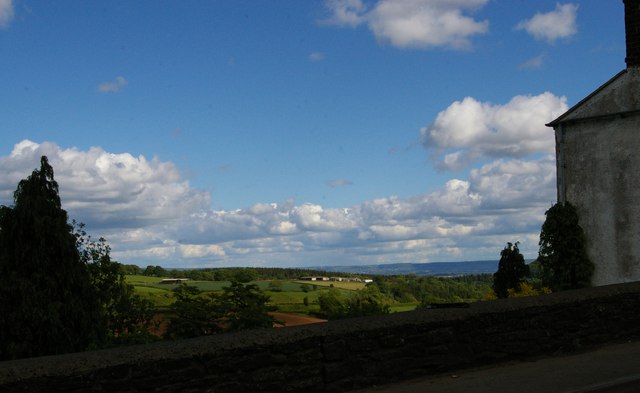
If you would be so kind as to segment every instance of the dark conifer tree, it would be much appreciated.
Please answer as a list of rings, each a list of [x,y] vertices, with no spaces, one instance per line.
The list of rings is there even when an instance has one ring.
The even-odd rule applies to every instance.
[[[555,204],[545,213],[546,217],[541,229],[538,260],[541,266],[543,283],[555,291],[590,287],[594,269],[594,265],[587,254],[585,234],[579,223],[577,208],[568,202]]]
[[[518,241],[514,244],[510,243],[501,251],[501,258],[498,267],[498,271],[494,274],[493,289],[498,298],[508,298],[508,289],[520,290],[520,285],[524,278],[529,275],[529,268],[526,264],[523,255],[519,252]]]
[[[0,359],[9,359],[69,352],[86,349],[90,345],[100,343],[104,337],[104,324],[101,319],[95,291],[91,286],[86,265],[81,261],[74,235],[65,210],[61,206],[58,185],[54,179],[53,169],[48,162],[47,157],[42,156],[40,170],[34,170],[30,176],[19,183],[14,195],[14,207],[0,206]]]

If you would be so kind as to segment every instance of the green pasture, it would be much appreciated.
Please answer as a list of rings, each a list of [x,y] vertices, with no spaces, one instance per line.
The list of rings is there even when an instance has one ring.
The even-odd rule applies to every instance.
[[[128,283],[134,285],[134,286],[141,285],[148,285],[157,284],[159,283],[161,279],[157,277],[152,277],[140,275],[126,275],[125,278]]]
[[[298,313],[308,315],[320,309],[316,302],[320,293],[327,290],[332,286],[342,291],[347,295],[351,291],[363,289],[366,284],[357,282],[309,281],[290,281],[280,280],[279,290],[274,291],[270,281],[256,281],[250,283],[256,285],[270,297],[269,303],[282,312]],[[128,275],[125,280],[133,286],[136,293],[152,302],[158,309],[167,309],[174,301],[172,290],[181,284],[159,284],[163,277],[151,277],[139,275]],[[227,287],[232,284],[228,281],[194,281],[190,280],[185,283],[196,287],[205,293],[221,291],[223,287]],[[393,305],[392,312],[406,311],[414,309],[416,305]],[[308,306],[303,303],[306,297]]]
[[[354,291],[355,290],[359,290],[365,288],[366,284],[361,282],[350,282],[328,281],[294,281],[297,285],[306,284],[311,286],[326,287],[333,287],[341,289],[350,290]]]
[[[402,312],[411,311],[415,310],[419,303],[401,303],[399,304],[392,304],[390,305],[390,309],[391,313]]]
[[[278,311],[286,313],[291,313],[296,314],[313,316],[313,312],[320,312],[320,309],[319,305],[311,303],[307,307],[302,303],[299,304],[280,304],[276,307],[278,307]]]
[[[127,275],[126,278],[127,282],[137,288],[140,287],[154,288],[162,290],[170,291],[180,284],[160,284],[161,280],[170,277],[151,277],[139,275]],[[204,292],[219,291],[224,287],[230,286],[230,281],[196,281],[190,280],[185,283],[194,286]]]
[[[302,288],[300,283],[296,281],[275,280],[273,281],[277,281],[282,284],[281,291],[284,292],[301,292]],[[256,284],[261,290],[266,291],[271,291],[272,281],[266,280],[268,281],[255,281],[250,284]]]
[[[274,292],[266,291],[266,293],[270,298],[270,304],[278,305],[293,304],[304,304],[304,298],[307,297],[309,303],[311,303],[316,300],[317,300],[319,293],[318,291],[311,291],[306,293],[301,291],[291,292]]]
[[[135,292],[143,298],[151,301],[154,306],[158,308],[166,308],[172,304],[174,300],[172,295],[170,291],[156,288],[140,286],[134,286]]]
[[[229,287],[232,283],[228,281],[190,281],[186,284],[197,287],[199,289],[203,292],[209,292],[222,291],[222,287]],[[161,285],[166,285],[165,283]]]
[[[282,286],[280,291],[271,291],[270,281],[256,281],[251,284],[255,284],[270,297],[270,304],[275,306],[281,311],[307,314],[318,306],[312,303],[318,298],[319,291],[328,289],[328,286],[318,286],[315,292],[310,284],[308,288],[308,293],[303,291],[301,284],[306,282],[281,281]],[[151,301],[157,308],[166,308],[174,302],[172,290],[181,284],[159,284],[163,277],[151,277],[139,275],[127,275],[126,280],[129,284],[133,285],[135,292],[142,297]],[[191,285],[196,287],[204,293],[221,291],[223,287],[227,287],[232,284],[228,281],[193,281],[189,280],[186,285]],[[307,297],[309,306],[304,306],[304,298]]]

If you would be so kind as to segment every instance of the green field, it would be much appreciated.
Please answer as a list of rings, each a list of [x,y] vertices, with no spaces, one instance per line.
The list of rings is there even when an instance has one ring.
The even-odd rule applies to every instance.
[[[334,287],[346,292],[358,290],[365,287],[365,283],[353,282],[311,281],[292,281],[278,280],[279,288],[275,291],[270,281],[257,281],[253,282],[270,297],[269,303],[277,307],[279,311],[303,314],[308,314],[318,310],[317,299],[320,293]],[[151,277],[139,275],[126,275],[126,281],[133,286],[137,294],[150,301],[159,309],[165,309],[174,302],[172,290],[180,284],[159,284],[163,277]],[[229,281],[190,281],[186,283],[196,287],[204,293],[220,291],[231,284]],[[392,310],[405,311],[412,308],[416,305],[395,305]],[[305,306],[305,297],[308,301]]]
[[[423,302],[436,303],[471,302],[483,299],[487,291],[491,291],[491,275],[473,275],[468,277],[454,278],[424,277],[409,276],[391,277],[378,284],[378,288],[381,292],[379,301],[387,305],[392,313],[412,311]],[[339,290],[343,295],[343,300],[351,297],[355,291],[363,290],[367,285],[362,282],[330,281],[309,281],[296,279],[264,279],[250,282],[259,287],[269,298],[268,304],[275,307],[277,311],[312,316],[320,315],[318,300],[320,295],[330,290]],[[174,301],[173,290],[180,284],[159,284],[164,277],[151,277],[139,275],[127,275],[126,280],[134,286],[136,293],[148,300],[161,312],[166,312]],[[198,287],[204,297],[231,285],[231,281],[205,281],[189,280],[186,285]]]
[[[310,281],[282,281],[277,282],[281,285],[278,291],[272,291],[271,281],[257,281],[253,282],[270,297],[269,304],[277,307],[277,311],[307,315],[319,310],[319,306],[316,302],[321,292],[327,290],[331,287],[337,288],[346,293],[364,288],[366,284],[358,282]],[[133,285],[136,293],[152,302],[154,306],[161,310],[166,309],[174,302],[172,291],[179,284],[160,284],[162,278],[137,275],[127,275],[126,279],[128,283]],[[188,281],[187,284],[197,287],[204,293],[209,293],[219,291],[224,287],[230,286],[230,281]],[[391,305],[391,312],[401,312],[414,310],[418,303],[410,303],[404,304],[398,303]],[[305,298],[307,298],[307,305],[305,305]]]
[[[415,310],[418,305],[418,303],[400,303],[402,304],[397,304],[389,306],[392,313],[401,312],[411,311]]]
[[[365,288],[366,284],[361,282],[349,282],[327,281],[294,281],[297,285],[305,284],[313,286],[324,287],[333,287],[341,289],[352,290],[357,290]]]
[[[139,275],[127,275],[126,278],[127,282],[137,287],[147,287],[170,291],[174,288],[180,284],[160,284],[161,280],[169,277],[151,277]],[[195,286],[203,292],[216,291],[222,290],[223,287],[231,285],[229,281],[194,281],[190,280],[186,282],[189,285]]]
[[[166,290],[155,288],[143,286],[135,286],[135,290],[137,294],[153,303],[155,307],[160,308],[164,308],[169,306],[174,302],[171,292]]]

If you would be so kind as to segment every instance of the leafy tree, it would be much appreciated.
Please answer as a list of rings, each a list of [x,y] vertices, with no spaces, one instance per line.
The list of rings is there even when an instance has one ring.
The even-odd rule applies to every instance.
[[[367,286],[377,286],[381,293],[390,301],[395,301],[403,303],[411,303],[420,302],[420,307],[426,307],[433,304],[470,301],[483,299],[488,290],[492,292],[493,274],[470,275],[457,277],[427,277],[410,274],[408,275],[378,276],[373,277],[374,282]]]
[[[255,280],[258,278],[258,274],[256,270],[252,268],[241,268],[236,271],[233,275],[231,280],[236,282],[243,283],[247,283]]]
[[[76,238],[68,221],[67,212],[61,208],[58,185],[54,178],[54,171],[44,155],[38,169],[25,179],[20,181],[14,195],[14,207],[0,206],[0,316],[0,358],[5,359],[53,354],[84,350],[90,345],[100,345],[105,339],[104,322],[101,315],[96,290],[92,287],[88,270],[76,247]]]
[[[97,292],[97,297],[101,313],[106,325],[108,336],[111,342],[145,342],[153,340],[153,336],[149,332],[155,312],[151,302],[134,293],[134,287],[126,283],[124,271],[121,264],[111,259],[110,254],[111,249],[104,238],[100,238],[97,242],[92,240],[91,236],[86,233],[83,223],[78,223],[74,220],[72,224],[81,261],[87,266],[92,286]]]
[[[320,293],[317,299],[320,309],[319,315],[329,319],[338,319],[346,317],[347,313],[344,297],[342,295],[341,291],[335,288],[331,288],[328,290]]]
[[[501,258],[498,266],[498,270],[493,277],[493,289],[498,298],[507,298],[509,289],[515,290],[516,292],[520,291],[521,284],[525,277],[529,275],[529,269],[525,262],[523,255],[519,252],[518,241],[514,244],[510,243],[501,251]]]
[[[554,204],[549,210],[545,212],[546,218],[541,230],[539,245],[539,253],[538,260],[540,264],[543,284],[549,287],[555,291],[560,290],[580,288],[590,286],[594,268],[593,264],[587,254],[585,236],[583,230],[579,224],[579,219],[576,208],[568,202]]]
[[[244,284],[233,280],[230,287],[223,287],[223,293],[213,295],[213,300],[217,305],[222,318],[224,322],[225,330],[230,331],[258,328],[272,328],[274,323],[281,323],[268,313],[276,310],[276,307],[268,305],[269,297],[262,292],[256,284]]]
[[[350,296],[348,298],[345,304],[346,308],[346,315],[349,317],[363,316],[387,314],[390,312],[390,307],[384,300],[383,296],[375,285],[373,285],[357,291]]]
[[[386,314],[390,312],[390,308],[385,299],[384,295],[379,291],[377,286],[373,285],[354,292],[345,297],[338,288],[332,288],[319,294],[317,301],[320,307],[319,315],[329,319],[338,319],[361,316]]]
[[[175,288],[174,293],[176,300],[171,307],[172,316],[165,337],[170,338],[187,338],[214,334],[226,331],[232,331],[257,328],[270,328],[275,323],[281,323],[271,316],[268,312],[275,311],[275,307],[268,305],[269,297],[262,292],[256,284],[244,284],[233,280],[230,287],[223,287],[222,293],[212,294],[204,297],[198,288],[184,284]]]
[[[214,334],[223,330],[220,324],[220,312],[210,298],[201,296],[201,291],[196,287],[183,284],[173,289],[173,294],[176,299],[170,308],[171,312],[170,322],[165,333],[165,338],[188,338]]]
[[[168,276],[168,272],[163,268],[160,266],[156,266],[148,265],[145,269],[143,273],[143,275],[147,276],[158,277],[164,277]]]
[[[126,275],[142,275],[143,271],[139,266],[131,264],[121,264],[121,266],[122,272]]]

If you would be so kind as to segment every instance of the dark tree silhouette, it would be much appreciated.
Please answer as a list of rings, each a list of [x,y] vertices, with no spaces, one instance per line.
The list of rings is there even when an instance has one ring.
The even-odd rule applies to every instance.
[[[554,291],[586,287],[590,287],[594,266],[587,254],[585,236],[582,228],[579,224],[579,218],[576,208],[568,202],[555,204],[545,213],[546,217],[541,229],[538,260],[542,271],[542,278],[544,285],[551,287]]]
[[[110,253],[111,249],[104,238],[95,241],[85,232],[83,223],[79,223],[72,221],[74,235],[76,239],[76,247],[79,252],[81,261],[88,268],[90,283],[96,292],[102,318],[106,323],[105,327],[109,341],[108,345],[146,342],[155,340],[149,331],[152,326],[155,313],[152,303],[136,294],[133,286],[127,283],[125,277],[125,270],[120,263],[111,259]]]
[[[214,295],[213,299],[218,305],[225,326],[225,330],[232,331],[247,329],[264,328],[271,328],[275,323],[282,324],[268,313],[272,311],[276,311],[276,307],[267,304],[270,299],[270,297],[262,292],[256,284],[245,284],[240,282],[232,281],[230,287],[224,287],[222,293]]]
[[[196,287],[183,284],[173,289],[173,294],[175,301],[170,308],[171,313],[170,322],[165,333],[165,338],[171,339],[196,337],[214,334],[218,333],[222,331],[222,325],[220,322],[220,313],[217,306],[212,302],[210,296],[203,296],[200,290]]]
[[[227,331],[234,331],[246,329],[267,328],[273,327],[274,323],[282,324],[268,313],[277,309],[273,306],[268,305],[269,297],[262,292],[256,284],[244,284],[233,280],[230,287],[223,287],[223,292],[204,295],[198,288],[184,284],[177,287],[172,291],[176,300],[172,305],[170,323],[165,333],[165,337],[170,339],[194,337],[215,334]]]
[[[91,344],[99,344],[104,338],[104,331],[95,291],[91,285],[87,268],[81,261],[72,227],[68,223],[67,212],[61,208],[58,185],[54,179],[53,169],[48,162],[47,157],[42,156],[39,170],[34,170],[30,176],[19,183],[14,195],[14,207],[0,206],[0,358],[5,359],[61,353],[84,350]]]
[[[514,289],[516,292],[520,290],[520,285],[524,278],[529,275],[529,268],[525,263],[524,256],[519,252],[518,241],[514,244],[510,243],[501,251],[501,258],[498,266],[498,270],[493,277],[493,289],[498,298],[508,298],[508,289]]]

